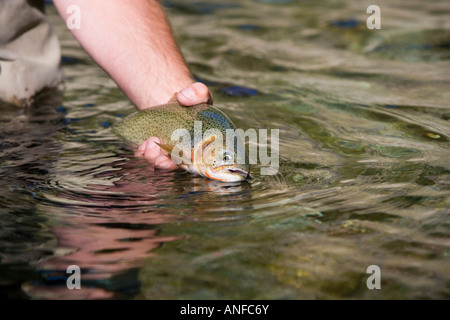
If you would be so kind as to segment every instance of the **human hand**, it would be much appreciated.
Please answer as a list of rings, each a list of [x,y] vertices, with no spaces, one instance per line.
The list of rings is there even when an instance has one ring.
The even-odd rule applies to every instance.
[[[183,106],[193,106],[197,104],[206,103],[212,105],[213,103],[213,98],[211,93],[206,85],[200,82],[196,82],[176,93],[169,102],[177,101]]]
[[[162,150],[156,143],[162,143],[158,137],[152,137],[143,142],[135,153],[135,157],[146,159],[157,168],[170,170],[174,170],[178,168],[166,151]],[[196,82],[176,93],[169,102],[177,101],[182,105],[187,107],[203,103],[213,104],[213,98],[211,93],[205,84],[198,82]]]

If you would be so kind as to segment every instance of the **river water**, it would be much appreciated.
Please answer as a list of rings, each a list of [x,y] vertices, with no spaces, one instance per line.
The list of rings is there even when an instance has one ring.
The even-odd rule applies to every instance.
[[[136,159],[110,131],[110,126],[135,110],[113,81],[91,61],[73,38],[51,5],[47,5],[49,16],[58,32],[62,46],[65,90],[61,96],[52,93],[42,97],[31,110],[4,109],[0,117],[0,295],[5,298],[62,299],[426,299],[450,298],[450,222],[449,218],[450,130],[450,4],[446,1],[331,1],[259,0],[205,1],[171,0],[164,3],[181,48],[195,76],[209,86],[222,110],[242,129],[279,129],[279,146],[271,145],[280,155],[280,167],[275,175],[260,175],[260,164],[252,168],[254,179],[247,183],[231,184],[210,181],[187,173],[156,170],[142,160]],[[381,30],[368,30],[366,8],[373,3],[381,7]],[[81,290],[67,290],[66,283],[70,264],[81,267]],[[379,266],[382,289],[367,289],[368,266]]]

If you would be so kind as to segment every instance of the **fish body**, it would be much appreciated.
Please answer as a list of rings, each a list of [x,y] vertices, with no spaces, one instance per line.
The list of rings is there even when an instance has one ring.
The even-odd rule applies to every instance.
[[[207,104],[200,104],[190,107],[181,106],[178,102],[174,102],[136,112],[130,115],[120,122],[112,127],[112,131],[126,143],[132,146],[137,147],[151,137],[158,137],[161,141],[160,147],[169,152],[174,162],[186,170],[215,180],[226,181],[237,181],[244,180],[249,177],[249,171],[248,156],[244,150],[244,159],[238,157],[235,146],[231,149],[226,147],[226,139],[227,129],[236,129],[231,120],[221,111],[215,107]],[[184,134],[180,135],[174,134],[174,132]]]

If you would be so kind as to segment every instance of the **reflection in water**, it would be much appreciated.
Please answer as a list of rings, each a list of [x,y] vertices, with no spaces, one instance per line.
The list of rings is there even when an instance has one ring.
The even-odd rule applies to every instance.
[[[37,209],[53,219],[51,231],[59,242],[54,257],[36,264],[38,269],[45,270],[42,282],[29,283],[24,288],[26,293],[36,298],[59,299],[96,299],[113,297],[110,286],[111,279],[118,279],[114,283],[115,290],[125,290],[130,293],[139,291],[139,283],[136,279],[130,282],[136,276],[129,271],[142,267],[145,258],[154,256],[152,251],[167,242],[185,238],[189,235],[169,236],[160,235],[160,225],[179,222],[192,219],[182,213],[174,214],[172,210],[160,204],[160,199],[176,194],[186,208],[191,208],[198,202],[207,203],[219,195],[231,196],[236,200],[248,199],[249,192],[242,192],[250,186],[245,184],[222,184],[202,178],[197,179],[190,188],[179,186],[178,179],[191,180],[191,175],[185,173],[161,171],[160,175],[155,179],[147,174],[155,170],[141,160],[124,160],[97,165],[110,157],[107,153],[83,158],[83,166],[70,173],[81,177],[86,176],[84,188],[71,184],[73,190],[69,190],[67,182],[67,169],[73,170],[79,163],[79,159],[73,159],[73,165],[66,162],[54,164],[53,172],[63,171],[65,176],[56,176],[47,182],[52,188],[40,194],[42,206]],[[69,265],[78,265],[82,271],[82,290],[74,292],[67,290],[66,283],[67,275],[66,270]],[[200,216],[203,212],[200,206],[195,213]]]
[[[62,107],[57,95],[49,95],[32,110],[4,110],[0,116],[0,296],[8,298],[130,298],[153,299],[235,298],[244,299],[359,298],[448,298],[450,294],[448,195],[450,167],[449,95],[448,4],[444,1],[427,2],[394,0],[382,2],[382,30],[370,31],[365,26],[365,10],[370,3],[287,1],[209,1],[206,5],[183,0],[165,2],[187,60],[197,77],[209,84],[216,101],[240,128],[280,129],[280,169],[275,176],[261,176],[257,165],[252,172],[255,178],[244,184],[222,184],[183,172],[161,172],[134,158],[108,128],[134,110],[112,81],[83,53],[50,6],[50,16],[59,31],[63,49],[66,84]],[[72,263],[82,268],[82,291],[66,290],[66,269]],[[382,290],[367,290],[367,266],[379,265],[382,273]]]

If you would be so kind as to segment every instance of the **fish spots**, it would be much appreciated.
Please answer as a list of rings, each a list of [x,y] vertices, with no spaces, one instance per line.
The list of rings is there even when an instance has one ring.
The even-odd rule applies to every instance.
[[[209,119],[212,121],[207,121],[207,127],[213,128],[209,123],[211,122],[217,126],[217,124],[219,124],[223,127],[228,128],[232,128],[231,121],[230,121],[223,115],[219,113],[215,112],[215,110],[212,111],[208,110],[204,110],[206,111],[201,111],[200,114],[201,116],[207,119]]]

